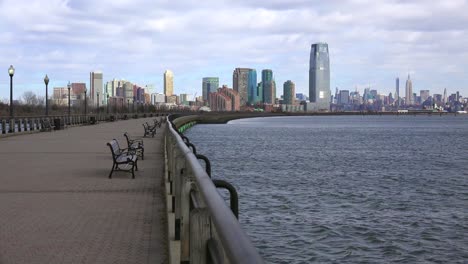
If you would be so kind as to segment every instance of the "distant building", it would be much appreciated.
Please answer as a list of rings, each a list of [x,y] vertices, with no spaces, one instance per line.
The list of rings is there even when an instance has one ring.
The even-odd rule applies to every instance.
[[[273,104],[275,103],[276,93],[276,84],[274,80],[273,73],[271,69],[265,69],[263,70],[262,71],[262,81],[263,99],[263,103],[268,104]]]
[[[239,111],[241,106],[241,100],[238,92],[232,89],[231,89],[224,85],[224,86],[220,88],[214,93],[210,93],[211,106],[209,107],[214,111]]]
[[[427,100],[430,96],[430,91],[428,90],[420,90],[420,102],[421,104]]]
[[[94,72],[90,72],[90,91],[89,96],[91,100],[93,105],[97,105],[97,96],[98,92],[101,99],[103,98],[103,92],[102,94],[103,88],[103,73],[101,72],[96,71]]]
[[[406,104],[407,106],[414,105],[415,102],[414,99],[412,88],[412,82],[410,78],[410,76],[408,73],[408,78],[406,82],[406,96],[405,101],[406,99]]]
[[[257,92],[255,99],[254,105],[255,104],[263,103],[263,95],[264,97],[263,88],[263,83],[261,82],[257,84],[256,92]]]
[[[151,94],[151,104],[156,105],[156,104],[165,103],[165,95],[160,93],[155,93]]]
[[[248,101],[248,91],[249,77],[249,73],[251,69],[247,68],[236,68],[233,73],[233,89],[238,92],[238,93],[240,97],[240,103],[243,107]]]
[[[53,93],[52,100],[54,104],[63,106],[68,105],[68,89],[63,87],[56,87],[54,88],[53,89]]]
[[[399,107],[400,106],[399,103],[400,94],[399,87],[399,78],[396,78],[396,83],[395,98],[395,106]]]
[[[330,107],[330,70],[329,53],[328,44],[324,43],[316,43],[311,46],[310,60],[309,75],[309,96],[311,105],[308,105],[306,111],[328,111]]]
[[[202,92],[203,100],[207,102],[208,102],[208,98],[210,93],[216,92],[219,86],[219,78],[217,77],[204,77],[202,80]]]
[[[350,94],[349,90],[341,90],[339,94],[339,99],[340,99],[338,103],[341,104],[349,104],[349,98]]]
[[[301,93],[296,93],[296,98],[300,101],[305,101],[307,100],[307,96],[305,94]]]
[[[129,102],[133,104],[134,98],[134,88],[132,83],[127,81],[123,85],[123,95],[124,99],[127,103]]]
[[[295,83],[290,80],[289,80],[285,82],[283,86],[283,96],[284,96],[283,100],[283,104],[288,105],[293,105],[295,101]]]
[[[255,69],[251,69],[249,70],[248,83],[248,103],[252,105],[259,101],[259,97],[258,99],[259,94],[257,90],[257,74]]]
[[[170,96],[166,96],[166,103],[171,104],[177,104],[178,102],[178,97],[176,95],[172,95]]]
[[[166,70],[164,74],[164,93],[166,96],[167,97],[172,96],[174,92],[173,81],[174,76],[173,75],[172,71],[168,70]]]

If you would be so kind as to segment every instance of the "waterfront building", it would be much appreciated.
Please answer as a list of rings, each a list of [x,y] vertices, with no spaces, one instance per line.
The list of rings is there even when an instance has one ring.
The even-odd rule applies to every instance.
[[[126,103],[130,102],[132,104],[134,100],[134,92],[133,85],[132,83],[127,81],[128,82],[123,83],[123,96]]]
[[[396,101],[395,105],[398,109],[399,105],[400,107],[399,102],[400,93],[399,88],[399,78],[396,78],[396,83],[395,98],[395,103]]]
[[[217,77],[204,77],[202,80],[202,92],[203,100],[206,102],[210,101],[209,100],[209,94],[217,91],[217,90],[219,86],[219,78]]]
[[[189,101],[192,101],[191,96],[193,95],[189,94],[180,94],[180,101],[179,99],[180,104],[187,105],[189,105]]]
[[[443,99],[442,97],[442,102],[444,105],[447,104],[447,92],[446,88],[444,88]]]
[[[421,104],[427,100],[430,96],[430,91],[428,90],[420,90],[420,102]]]
[[[171,96],[166,96],[166,103],[171,104],[177,104],[178,102],[178,97],[175,95],[169,95]]]
[[[68,105],[68,89],[64,87],[54,87],[53,89],[53,93],[52,100],[54,104],[64,106]]]
[[[263,103],[266,104],[275,104],[276,98],[276,84],[274,79],[272,70],[270,69],[266,69],[262,70],[262,81],[263,99]]]
[[[296,93],[296,98],[300,101],[306,101],[308,99],[306,95],[302,93]]]
[[[350,94],[349,90],[341,90],[339,94],[339,104],[349,104],[349,98]]]
[[[249,70],[248,83],[248,103],[252,105],[256,103],[258,101],[258,97],[259,95],[257,89],[257,74],[255,69],[251,69]]]
[[[174,92],[173,81],[174,76],[173,75],[172,71],[168,70],[167,69],[164,73],[164,93],[166,97],[172,96]]]
[[[257,84],[257,88],[256,90],[257,92],[256,97],[255,104],[259,104],[263,103],[263,99],[264,95],[263,90],[263,83],[261,82]]]
[[[240,97],[238,92],[223,85],[224,86],[220,88],[214,93],[210,93],[210,99],[209,99],[211,103],[210,107],[212,111],[239,111],[240,109]]]
[[[90,72],[90,89],[89,93],[90,101],[91,99],[93,105],[97,105],[97,96],[98,92],[101,102],[103,98],[103,92],[102,94],[103,88],[103,73],[99,71],[93,71],[95,72]]]
[[[408,73],[408,78],[406,82],[406,96],[405,101],[406,99],[406,104],[407,106],[414,105],[414,98],[415,98],[413,94],[412,87],[412,82],[410,78],[410,76]]]
[[[309,94],[310,102],[313,104],[307,107],[307,111],[328,111],[330,106],[330,70],[329,53],[328,44],[324,43],[316,43],[311,46],[310,60],[309,71]]]
[[[295,83],[290,80],[289,80],[285,82],[283,86],[283,104],[288,105],[293,105],[295,102]]]
[[[263,89],[263,103],[266,104],[275,104],[276,100],[276,85],[275,81],[268,81],[264,83],[262,81]]]
[[[151,94],[151,104],[155,105],[158,104],[165,103],[165,95],[161,93],[155,93]]]
[[[239,93],[240,98],[240,102],[243,107],[248,101],[248,89],[249,77],[249,73],[251,69],[247,68],[236,68],[233,73],[233,89]]]

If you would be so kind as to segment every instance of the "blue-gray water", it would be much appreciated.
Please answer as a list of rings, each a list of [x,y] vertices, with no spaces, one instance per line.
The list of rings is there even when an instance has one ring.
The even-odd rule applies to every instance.
[[[213,177],[226,179],[237,187],[240,199],[240,221],[265,260],[270,263],[387,263],[391,262],[410,263],[468,263],[468,116],[447,117],[413,116],[344,116],[340,117],[284,117],[235,120],[226,125],[197,125],[185,133],[196,146],[198,153],[206,155],[212,161]]]

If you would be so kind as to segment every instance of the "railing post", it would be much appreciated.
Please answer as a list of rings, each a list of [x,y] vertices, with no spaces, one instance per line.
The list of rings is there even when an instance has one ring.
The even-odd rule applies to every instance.
[[[2,131],[1,132],[2,134],[6,134],[6,120],[2,120],[1,123],[2,121]]]
[[[190,264],[201,264],[208,263],[207,252],[207,248],[208,242],[211,237],[211,223],[209,213],[207,209],[203,206],[204,207],[195,208],[190,211]],[[199,197],[196,191],[194,196]],[[200,198],[197,200],[201,200]]]
[[[180,175],[182,176],[181,181],[181,193],[180,198],[181,202],[181,206],[180,210],[181,212],[180,223],[181,221],[180,230],[181,252],[181,262],[190,262],[190,194],[192,187],[191,188],[192,183],[191,178],[191,172],[189,168],[184,168],[184,173]]]
[[[10,121],[9,128],[10,131],[8,132],[15,133],[15,119],[13,118],[8,121]]]
[[[21,131],[21,118],[20,118],[16,120],[16,124],[15,125],[19,128],[17,129],[19,134]]]

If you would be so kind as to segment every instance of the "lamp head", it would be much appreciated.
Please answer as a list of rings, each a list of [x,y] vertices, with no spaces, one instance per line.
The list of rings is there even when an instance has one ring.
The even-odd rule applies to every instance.
[[[13,77],[15,70],[13,66],[11,64],[8,70],[10,76]]]
[[[47,75],[47,73],[44,79],[44,82],[47,86],[49,82],[49,79]]]

